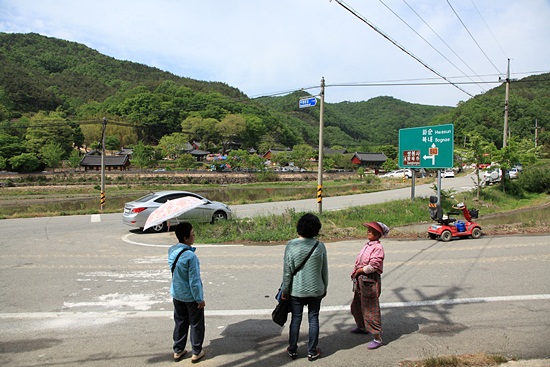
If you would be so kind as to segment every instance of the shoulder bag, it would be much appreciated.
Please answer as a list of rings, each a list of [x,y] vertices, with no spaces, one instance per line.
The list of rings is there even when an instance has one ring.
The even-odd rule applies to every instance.
[[[173,274],[175,269],[178,261],[180,257],[184,252],[188,250],[188,248],[184,248],[176,257],[171,267],[171,272],[173,276]]]

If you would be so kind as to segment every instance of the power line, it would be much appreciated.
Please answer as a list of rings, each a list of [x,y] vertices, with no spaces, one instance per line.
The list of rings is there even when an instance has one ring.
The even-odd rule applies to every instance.
[[[449,80],[444,76],[428,65],[423,61],[398,43],[369,21],[363,16],[358,13],[342,1],[340,0],[336,0],[337,3],[370,27],[393,44],[406,54],[413,58],[420,63],[426,68],[443,79],[447,81],[447,82],[471,97],[473,97],[473,95],[460,87]]]
[[[492,36],[496,43],[498,45],[502,52],[505,57],[508,58],[507,54],[506,53],[498,41],[488,25],[481,13],[477,7],[474,1],[475,0],[471,0],[471,1],[473,5],[480,17],[483,21],[488,30]]]
[[[438,80],[441,78],[425,78],[421,79],[415,79],[393,80],[382,81],[360,82],[347,82],[326,84],[325,88],[334,87],[381,87],[404,86],[437,86],[448,85],[448,82],[421,82],[424,80]],[[309,89],[319,88],[319,86],[303,88],[298,88],[284,92],[279,92],[267,93],[251,97],[254,99],[265,97],[271,97],[281,95],[286,95],[294,92],[303,91]],[[550,79],[534,79],[530,80],[513,80],[512,83],[537,82],[550,82]],[[470,85],[479,83],[481,81],[460,82],[455,80],[454,84],[459,85]],[[502,81],[494,80],[496,81],[483,81],[483,83],[490,84],[502,84]],[[456,77],[449,77],[446,79],[463,78],[461,75]],[[498,76],[498,74],[489,74],[481,76]]]
[[[74,123],[79,125],[89,125],[96,124],[99,128],[103,122],[100,120],[36,120],[29,122],[23,122],[19,120],[0,123],[0,129],[19,129],[36,128],[59,127],[70,127],[69,123]],[[447,85],[449,82],[420,82],[423,80],[433,80],[441,78],[425,78],[423,79],[413,79],[367,82],[339,83],[328,84],[324,87],[380,87],[403,86],[438,86]],[[135,128],[142,128],[147,126],[137,123],[113,120],[109,119],[107,124]],[[310,89],[319,88],[319,86],[293,89],[285,92],[276,92],[259,96],[255,98],[276,96]],[[541,82],[550,83],[550,79],[531,79],[529,80],[512,80],[511,84],[522,83]],[[454,82],[454,84],[469,85],[477,83],[475,80],[470,82]],[[501,81],[486,82],[484,83],[501,84]],[[161,112],[165,110],[156,110],[156,112]],[[453,78],[463,78],[461,77],[450,77]],[[528,74],[533,72],[524,72]]]
[[[449,0],[446,0],[447,3],[461,23],[470,36],[474,42],[478,47],[483,54],[496,70],[500,73],[498,69],[483,50],[475,38],[466,26],[458,14],[450,3]]]
[[[417,35],[425,42],[435,51],[440,55],[446,60],[460,72],[464,75],[466,76],[466,75],[463,71],[444,55],[434,46],[420,34],[410,25],[387,5],[382,1],[384,0],[379,0],[383,5],[399,19],[410,29]],[[485,89],[478,84],[479,83],[474,83],[477,84],[485,93]]]
[[[402,0],[418,17],[447,47],[458,58],[471,72],[475,74],[476,77],[479,77],[473,69],[458,55],[455,51],[430,25],[409,5],[406,0]],[[478,86],[485,92],[485,91],[479,84]]]

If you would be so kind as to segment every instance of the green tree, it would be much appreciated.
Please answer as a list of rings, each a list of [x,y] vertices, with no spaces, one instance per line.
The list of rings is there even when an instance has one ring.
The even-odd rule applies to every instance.
[[[57,143],[62,147],[64,154],[68,156],[73,148],[75,141],[75,131],[70,122],[66,120],[65,116],[62,112],[57,111],[48,113],[41,112],[37,114],[32,118],[25,137],[26,141],[26,146],[29,152],[38,154],[43,146],[49,143]]]
[[[158,145],[162,152],[163,156],[173,159],[179,156],[184,152],[188,142],[187,138],[187,134],[181,133],[173,133],[168,135],[164,135],[160,140]]]
[[[190,154],[189,153],[185,153],[185,154],[180,155],[178,159],[177,160],[177,166],[183,169],[189,169],[193,167],[196,163],[196,159]]]
[[[244,118],[245,118],[246,126],[245,131],[241,135],[242,142],[244,147],[250,148],[254,148],[259,150],[259,143],[265,134],[268,129],[261,117],[253,115],[245,115]]]
[[[117,150],[117,151],[121,148],[121,144],[117,136],[107,136],[105,140],[105,148],[112,151]]]
[[[335,168],[339,168],[343,169],[350,170],[353,168],[352,160],[353,156],[354,155],[349,153],[347,154],[337,154],[331,155],[332,160],[333,159]]]
[[[271,133],[265,133],[261,138],[257,148],[259,153],[264,154],[266,153],[277,145],[276,140]]]
[[[12,157],[19,155],[24,152],[27,152],[24,144],[20,138],[16,136],[9,135],[3,131],[0,131],[0,157],[4,158],[4,159],[8,160]]]
[[[331,155],[330,157],[325,157],[323,160],[323,170],[330,170],[334,168],[335,166],[335,162]]]
[[[394,170],[396,170],[398,167],[397,161],[394,159],[387,159],[382,165],[382,169],[387,172]]]
[[[246,120],[242,115],[228,114],[216,125],[220,141],[219,142],[222,148],[222,154],[225,155],[227,150],[227,147],[230,142],[238,137],[243,134],[246,129]]]
[[[196,113],[185,119],[181,124],[183,134],[186,135],[187,141],[200,141],[206,150],[210,149],[214,143],[214,142],[219,141],[217,130],[217,126],[218,120],[211,118],[204,118]]]
[[[294,162],[294,166],[299,168],[303,170],[315,155],[315,150],[310,146],[306,144],[298,144],[293,147],[291,154],[291,158]]]
[[[487,162],[487,157],[491,157],[496,152],[496,148],[494,144],[487,141],[479,134],[474,132],[468,135],[468,141],[467,145],[468,149],[464,155],[464,161],[471,164],[475,164],[476,182],[476,195],[479,200],[482,184],[480,174],[480,164],[483,164]]]
[[[247,159],[249,155],[250,154],[246,151],[241,149],[237,150],[234,150],[229,153],[227,159],[227,163],[231,166],[232,170],[238,170],[244,168],[248,168],[248,164]]]
[[[271,161],[276,163],[277,164],[282,167],[287,166],[292,160],[292,158],[290,152],[285,151],[283,152],[279,152],[272,154]]]
[[[78,150],[74,149],[69,156],[68,160],[68,164],[70,168],[76,169],[80,167],[80,163],[82,159],[82,158]]]
[[[43,146],[40,150],[40,155],[41,159],[45,166],[50,168],[54,171],[60,164],[62,160],[64,153],[63,149],[59,143],[50,142]]]
[[[248,162],[249,168],[255,169],[257,171],[264,171],[266,168],[265,163],[265,159],[262,157],[256,154],[249,154]]]
[[[9,164],[11,165],[12,169],[18,172],[33,172],[39,169],[40,165],[40,161],[34,153],[22,153],[22,154],[9,158]]]
[[[154,155],[153,148],[149,146],[145,146],[140,140],[133,148],[132,158],[131,162],[141,169],[148,167],[155,163],[153,157]]]

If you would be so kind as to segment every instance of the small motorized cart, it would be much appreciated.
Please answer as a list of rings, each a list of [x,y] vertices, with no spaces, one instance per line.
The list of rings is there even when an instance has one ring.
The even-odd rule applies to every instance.
[[[465,204],[457,201],[457,204],[452,206],[453,209],[456,209],[461,211],[464,217],[465,221],[457,220],[456,218],[452,218],[451,215],[459,215],[461,212],[448,212],[447,215],[444,215],[440,204],[438,200],[437,196],[430,196],[430,201],[429,205],[431,218],[438,223],[436,224],[432,224],[428,229],[428,236],[432,239],[439,239],[445,242],[447,242],[454,238],[469,237],[476,239],[481,237],[482,233],[481,228],[473,219],[478,218],[479,211],[475,209],[468,210]]]

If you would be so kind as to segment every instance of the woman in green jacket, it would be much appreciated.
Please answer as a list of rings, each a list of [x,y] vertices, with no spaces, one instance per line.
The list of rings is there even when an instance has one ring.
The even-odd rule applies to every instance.
[[[328,284],[328,264],[326,248],[323,243],[315,239],[321,228],[321,223],[318,217],[309,213],[302,216],[297,223],[298,238],[289,241],[285,249],[282,289],[282,299],[290,299],[291,319],[289,334],[289,346],[286,351],[293,360],[297,358],[297,347],[304,306],[308,305],[309,338],[308,345],[308,360],[313,361],[320,357],[322,351],[317,347],[319,332],[319,314],[322,298],[326,295]],[[311,255],[293,277],[295,271],[311,252]]]

